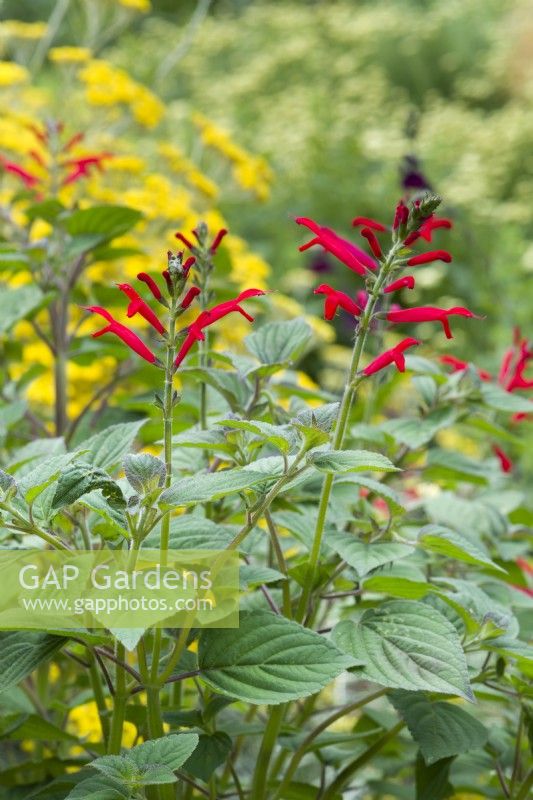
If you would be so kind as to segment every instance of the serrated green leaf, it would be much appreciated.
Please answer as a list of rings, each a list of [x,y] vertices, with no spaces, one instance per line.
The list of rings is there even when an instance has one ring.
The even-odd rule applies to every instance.
[[[7,290],[3,288],[0,294],[0,335],[9,331],[13,325],[39,309],[46,302],[46,298],[42,291],[34,284],[30,284]]]
[[[481,547],[452,530],[443,526],[435,525],[429,525],[422,528],[419,533],[418,542],[423,548],[466,563],[490,568],[506,574],[506,570],[494,563]]]
[[[123,464],[125,474],[129,483],[135,491],[142,495],[147,494],[164,485],[166,473],[165,465],[162,460],[148,453],[138,453],[136,454],[128,454],[125,458]]]
[[[178,550],[220,550],[225,549],[235,536],[231,528],[214,522],[208,519],[187,514],[170,519],[169,549]],[[156,529],[149,534],[142,544],[142,548],[159,548],[160,532]]]
[[[232,740],[225,732],[218,731],[212,734],[200,734],[198,746],[183,766],[184,770],[207,783],[216,768],[225,762],[232,748]]]
[[[533,403],[528,398],[506,391],[500,386],[494,383],[482,383],[480,389],[483,401],[488,407],[498,410],[511,413],[533,413]]]
[[[141,212],[124,206],[114,205],[102,205],[74,211],[68,215],[65,224],[66,231],[73,237],[90,236],[95,235],[95,244],[104,242],[124,234],[134,226],[142,217]]]
[[[458,695],[473,701],[473,695],[469,683],[466,661],[456,629],[446,618],[435,609],[419,602],[407,600],[394,600],[364,612],[357,623],[346,620],[338,624],[334,630],[334,640],[341,649],[364,661],[365,665],[361,672],[367,678],[388,687],[415,690],[425,690]]]
[[[225,419],[216,423],[232,429],[241,430],[253,433],[263,441],[270,443],[283,453],[287,453],[291,448],[294,443],[295,439],[294,433],[290,427],[286,425],[275,425],[265,422],[253,420],[254,421],[244,420]]]
[[[100,490],[110,506],[120,510],[126,508],[126,502],[119,486],[115,481],[111,479],[108,473],[93,465],[79,462],[63,472],[59,479],[52,503],[52,509],[58,509],[73,504],[84,495],[96,490]]]
[[[383,565],[406,557],[415,552],[415,548],[406,544],[394,542],[383,542],[369,543],[361,541],[356,535],[341,531],[330,531],[327,537],[327,542],[340,556],[346,562],[355,569],[359,577],[363,577],[373,570]]]
[[[244,341],[247,348],[263,364],[272,364],[290,361],[298,356],[313,338],[313,333],[309,324],[302,318],[297,318],[289,321],[268,323],[255,332],[245,337]]]
[[[131,749],[128,753],[128,757],[140,769],[156,765],[164,766],[173,771],[180,768],[193,752],[198,744],[199,738],[197,734],[171,734],[154,740],[150,740]]]
[[[204,630],[200,633],[198,654],[201,679],[218,692],[254,704],[277,704],[307,696],[320,690],[347,668],[354,664],[354,660],[343,654],[328,640],[316,633],[282,617],[265,611],[253,611],[241,613],[239,629]]]
[[[61,637],[30,631],[11,631],[0,633],[0,692],[5,691],[18,683],[26,677],[41,663],[48,660],[58,650],[63,646],[65,639]]]
[[[363,471],[381,471],[390,472],[398,470],[387,457],[377,452],[362,450],[329,450],[313,453],[309,460],[312,465],[321,471],[335,473],[341,473]]]
[[[28,503],[32,503],[38,495],[42,492],[56,480],[64,469],[68,467],[77,454],[70,453],[61,455],[53,456],[33,467],[18,478],[19,495],[25,498]]]
[[[458,706],[448,702],[431,702],[424,693],[396,690],[387,695],[390,701],[405,721],[412,736],[419,746],[426,764],[432,764],[439,760],[483,747],[488,739],[488,731],[478,720]]]
[[[141,427],[145,424],[146,419],[113,425],[101,431],[78,445],[78,449],[89,451],[84,456],[84,460],[92,465],[109,471],[119,465],[125,455],[130,451],[134,441]]]
[[[159,498],[160,507],[186,506],[215,500],[230,494],[246,490],[265,480],[265,474],[251,470],[237,469],[232,469],[214,473],[206,473],[181,479],[164,491]]]
[[[438,431],[451,425],[454,421],[456,417],[456,412],[454,408],[437,409],[425,417],[417,419],[394,419],[388,420],[380,425],[380,429],[383,430],[397,441],[407,446],[412,449],[416,449],[432,440],[435,435]]]
[[[345,474],[335,480],[335,487],[350,484],[368,489],[371,494],[375,494],[386,502],[391,512],[395,514],[399,514],[404,513],[405,509],[397,493],[391,487],[386,484],[365,476],[357,474]]]
[[[131,795],[129,789],[117,781],[115,781],[103,775],[95,775],[84,780],[77,784],[66,797],[66,800],[129,800]]]

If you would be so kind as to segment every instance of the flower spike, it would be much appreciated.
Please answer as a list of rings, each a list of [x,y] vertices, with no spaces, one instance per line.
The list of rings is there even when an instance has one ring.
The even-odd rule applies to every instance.
[[[409,348],[420,344],[420,341],[411,337],[407,337],[394,347],[384,352],[371,362],[362,372],[367,376],[373,374],[394,363],[400,372],[405,372],[405,360],[404,351]]]
[[[112,333],[119,337],[126,345],[138,355],[150,363],[161,367],[161,363],[154,354],[134,332],[114,319],[110,313],[104,308],[97,306],[83,307],[92,313],[96,313],[105,318],[109,324],[102,329],[93,333],[91,337],[96,338],[108,333]]]

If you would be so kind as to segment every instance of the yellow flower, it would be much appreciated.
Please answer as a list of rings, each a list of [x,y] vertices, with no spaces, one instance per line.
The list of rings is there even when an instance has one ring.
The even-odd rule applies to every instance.
[[[50,49],[48,56],[51,60],[57,63],[77,63],[88,62],[91,58],[92,53],[90,49],[85,47],[67,46],[58,46]]]
[[[164,115],[165,108],[162,102],[152,93],[144,87],[138,86],[137,94],[131,106],[133,115],[138,123],[148,128],[152,128],[156,126]]]
[[[119,4],[125,7],[143,13],[148,13],[151,9],[151,5],[150,0],[118,0]]]
[[[146,169],[146,162],[140,157],[133,155],[116,156],[108,162],[107,167],[108,171],[114,171],[125,172],[133,174],[138,174],[142,172]]]
[[[94,700],[80,705],[70,710],[67,725],[67,730],[71,733],[89,742],[100,742],[102,734],[97,705]],[[126,721],[124,724],[122,743],[123,747],[132,747],[137,737],[137,731],[134,725]]]
[[[0,24],[0,35],[5,35],[13,38],[28,39],[39,39],[46,34],[48,27],[46,22],[26,22],[14,19],[15,20],[6,20]]]
[[[0,87],[16,85],[30,80],[30,74],[26,68],[13,62],[7,61],[0,61]]]

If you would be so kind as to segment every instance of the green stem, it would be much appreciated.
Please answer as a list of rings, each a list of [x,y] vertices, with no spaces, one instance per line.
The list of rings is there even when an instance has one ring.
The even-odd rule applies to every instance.
[[[98,711],[101,728],[104,741],[108,742],[110,733],[109,718],[109,712],[107,705],[100,673],[97,660],[92,650],[88,648],[87,653],[89,661],[89,672],[92,690]]]
[[[287,566],[285,560],[284,555],[275,525],[269,510],[265,509],[264,515],[269,531],[274,552],[276,557],[276,561],[279,569],[286,578],[282,583],[283,613],[286,618],[290,619],[292,616],[292,610],[290,590],[290,584]]]
[[[274,800],[281,798],[288,788],[292,778],[302,759],[304,757],[313,741],[325,730],[338,720],[353,712],[385,694],[389,690],[385,689],[380,690],[336,711],[325,719],[307,735],[293,755],[289,763],[282,781],[274,797]]]
[[[529,796],[529,792],[533,785],[533,769],[531,769],[518,791],[514,799],[515,800],[526,800]]]
[[[395,255],[401,245],[397,244],[392,246],[369,296],[357,330],[350,366],[335,428],[335,433],[332,446],[334,450],[341,449],[345,439],[351,409],[356,387],[354,385],[367,338],[369,327],[375,307],[380,297],[382,289],[393,268]],[[327,474],[324,480],[321,493],[314,536],[307,569],[308,573],[300,599],[296,616],[297,621],[303,622],[308,612],[311,594],[316,578],[329,502],[334,478],[334,474]]]
[[[364,752],[348,764],[338,775],[322,796],[322,800],[334,800],[346,785],[351,778],[359,769],[372,760],[377,753],[402,730],[405,725],[404,721],[399,723],[389,730]]]
[[[118,663],[116,666],[116,681],[113,711],[107,751],[110,754],[120,754],[122,741],[123,728],[125,717],[127,699],[126,672]],[[126,657],[125,648],[121,643],[117,641],[115,649],[116,658],[121,662],[125,661]]]
[[[267,775],[270,762],[276,743],[278,735],[282,722],[285,710],[285,703],[272,708],[264,734],[257,760],[252,784],[251,795],[255,800],[264,800],[267,795]]]

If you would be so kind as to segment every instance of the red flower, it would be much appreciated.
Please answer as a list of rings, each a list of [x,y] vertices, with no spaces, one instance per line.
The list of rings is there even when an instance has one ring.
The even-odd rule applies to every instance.
[[[434,216],[431,216],[423,222],[418,231],[420,237],[429,242],[432,242],[432,231],[441,228],[450,229],[454,226],[451,221],[445,218],[438,218]]]
[[[444,355],[440,357],[440,361],[443,363],[453,367],[454,372],[465,370],[470,365],[466,362],[461,360],[450,355]],[[477,371],[479,376],[482,381],[488,381],[492,380],[492,375],[488,372],[484,370],[478,369]]]
[[[295,220],[297,224],[306,226],[315,234],[315,238],[306,244],[299,247],[299,251],[303,251],[315,245],[319,245],[336,257],[343,263],[351,269],[361,275],[365,275],[367,269],[374,270],[377,268],[376,262],[364,251],[349,241],[341,237],[331,229],[319,225],[310,218],[299,217]]]
[[[160,290],[153,278],[146,273],[142,272],[137,275],[137,279],[145,283],[151,292],[154,298],[159,301],[163,298]]]
[[[383,353],[371,362],[363,371],[365,375],[369,376],[394,363],[400,372],[405,372],[405,358],[403,354],[405,350],[413,346],[420,344],[419,340],[409,337],[402,340],[399,344]]]
[[[214,306],[213,308],[202,312],[196,319],[187,329],[187,334],[177,355],[174,364],[175,368],[178,368],[196,341],[201,341],[205,339],[204,328],[209,326],[220,319],[233,312],[237,312],[244,316],[248,321],[253,322],[254,318],[247,313],[240,305],[241,302],[251,297],[265,295],[266,291],[258,289],[249,289],[240,293],[238,297]]]
[[[387,313],[386,317],[388,321],[399,324],[406,322],[420,322],[437,321],[441,323],[447,339],[453,338],[450,327],[448,317],[456,315],[471,318],[480,318],[469,310],[463,307],[455,307],[448,309],[444,309],[436,307],[427,306],[425,307],[416,307],[408,309],[392,310]]]
[[[511,460],[501,448],[496,445],[493,445],[493,451],[497,457],[500,463],[501,470],[505,473],[509,473],[513,471],[514,467],[513,463]]]
[[[404,203],[402,199],[396,207],[395,214],[393,224],[393,230],[397,230],[401,225],[405,225],[407,223],[409,215],[409,211],[408,207]]]
[[[0,156],[0,166],[7,172],[13,174],[21,180],[27,188],[34,188],[39,182],[39,178],[29,172],[19,165],[6,159],[2,156]]]
[[[144,359],[150,363],[160,365],[159,361],[152,351],[148,348],[136,334],[125,326],[115,320],[107,310],[98,306],[85,307],[85,309],[93,313],[97,313],[105,318],[110,323],[102,329],[93,333],[91,337],[95,338],[101,336],[106,333],[113,333],[119,337],[128,347]]]
[[[335,290],[330,286],[326,284],[322,284],[314,290],[314,294],[322,294],[326,295],[324,311],[324,316],[326,320],[333,320],[338,308],[342,308],[349,313],[355,316],[359,316],[362,310],[353,299],[343,292]]]
[[[414,289],[415,285],[415,280],[413,276],[404,276],[385,287],[384,293],[391,293],[400,289],[406,287],[410,289]]]
[[[374,230],[381,232],[386,232],[386,226],[382,224],[371,218],[369,218],[360,216],[353,219],[352,226],[355,227],[365,226]]]
[[[374,255],[379,259],[383,258],[382,257],[382,252],[381,247],[377,238],[372,230],[368,227],[364,227],[361,231],[361,235],[366,238]]]
[[[84,177],[90,177],[90,167],[96,167],[99,171],[103,171],[102,162],[106,159],[112,158],[112,154],[107,152],[103,153],[65,161],[62,166],[69,166],[74,167],[62,182],[63,185],[68,185]]]
[[[432,261],[439,260],[448,263],[452,262],[452,256],[447,251],[441,250],[437,250],[435,251],[430,251],[412,257],[408,259],[407,264],[410,266],[414,266],[434,262]]]
[[[175,232],[175,238],[176,238],[182,242],[189,250],[193,250],[194,246],[181,232],[177,232],[176,234]]]
[[[130,301],[127,311],[127,317],[130,318],[137,314],[141,316],[155,329],[162,335],[166,332],[164,327],[153,311],[144,300],[143,300],[132,286],[128,284],[118,284],[118,288],[127,296]]]
[[[528,389],[533,387],[533,380],[525,378],[524,372],[527,367],[529,362],[533,357],[533,352],[529,349],[527,340],[522,340],[519,345],[518,357],[511,375],[505,378],[507,391],[511,392],[517,389]],[[510,362],[506,371],[508,372],[511,365]]]
[[[181,304],[181,309],[187,309],[191,304],[197,295],[198,296],[201,292],[200,287],[191,287],[186,294]]]
[[[356,294],[356,301],[359,306],[363,309],[365,308],[368,302],[368,293],[364,290],[359,290]]]
[[[215,236],[212,243],[209,248],[209,252],[213,255],[215,254],[223,238],[227,235],[228,231],[227,229],[221,228]],[[192,251],[196,250],[195,245],[180,232],[176,232],[175,237],[183,243],[188,249]],[[191,231],[199,242],[200,242],[198,234],[196,230]]]

